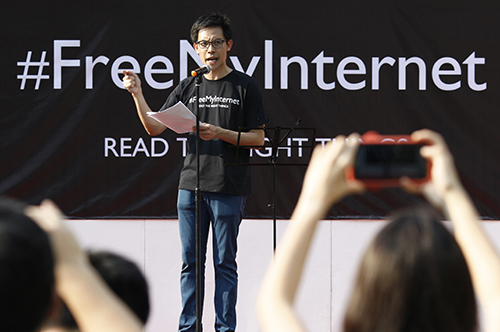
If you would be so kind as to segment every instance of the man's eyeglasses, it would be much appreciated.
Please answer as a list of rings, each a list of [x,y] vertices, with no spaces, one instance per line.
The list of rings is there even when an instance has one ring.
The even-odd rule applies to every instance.
[[[217,39],[211,42],[202,40],[203,41],[200,41],[196,42],[200,49],[208,49],[211,44],[213,48],[218,49],[222,47],[223,45],[227,40]]]

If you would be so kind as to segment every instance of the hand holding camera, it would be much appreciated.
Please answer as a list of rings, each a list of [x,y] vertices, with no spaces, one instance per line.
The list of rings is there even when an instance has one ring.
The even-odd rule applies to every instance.
[[[308,202],[303,204],[309,213],[314,210],[313,205],[319,205],[318,213],[323,214],[336,202],[349,195],[357,193],[361,193],[365,190],[376,190],[389,187],[402,187],[406,190],[415,193],[422,194],[432,203],[438,207],[444,208],[443,198],[448,191],[462,188],[452,157],[442,136],[430,130],[424,129],[415,132],[411,135],[381,135],[375,132],[369,132],[361,136],[352,133],[347,140],[345,136],[339,136],[323,148],[316,148],[308,168],[302,189],[300,202]]]

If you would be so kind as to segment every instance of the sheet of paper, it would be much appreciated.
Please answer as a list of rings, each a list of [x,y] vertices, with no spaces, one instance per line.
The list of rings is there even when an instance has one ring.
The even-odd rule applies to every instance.
[[[148,116],[153,118],[166,126],[175,132],[180,134],[190,132],[192,131],[192,127],[196,125],[196,117],[180,100],[177,104],[160,112],[148,112]]]

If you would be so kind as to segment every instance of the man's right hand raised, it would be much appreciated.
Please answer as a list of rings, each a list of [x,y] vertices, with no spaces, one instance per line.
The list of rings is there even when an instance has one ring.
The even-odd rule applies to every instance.
[[[163,132],[167,127],[154,119],[147,116],[148,112],[152,111],[148,105],[142,93],[141,82],[137,74],[129,70],[123,70],[122,72],[124,75],[123,80],[123,84],[124,88],[130,92],[133,98],[136,105],[137,111],[140,119],[144,127],[150,136],[154,136],[159,134]]]
[[[140,91],[141,93],[141,82],[138,75],[135,73],[129,70],[123,70],[122,73],[124,74],[123,81],[124,88],[128,90],[130,93],[134,95],[139,93]]]

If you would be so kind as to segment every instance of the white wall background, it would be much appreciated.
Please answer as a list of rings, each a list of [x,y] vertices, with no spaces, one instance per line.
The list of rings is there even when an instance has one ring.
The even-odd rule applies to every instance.
[[[70,225],[85,248],[98,250],[102,249],[111,250],[126,256],[136,262],[144,270],[150,286],[152,310],[145,332],[177,332],[178,317],[181,307],[179,277],[181,264],[180,253],[180,243],[177,224],[177,220],[69,220]],[[319,223],[296,301],[297,311],[309,331],[341,331],[342,316],[359,260],[369,241],[385,222],[356,220],[332,221],[328,220]],[[238,261],[239,267],[239,293],[237,309],[238,317],[237,332],[260,332],[255,312],[255,302],[260,283],[273,256],[273,241],[272,220],[244,220],[240,229]],[[213,276],[211,242],[209,242],[207,265],[205,306],[203,319],[204,331],[213,331],[214,320],[213,297],[214,282]],[[484,227],[495,244],[500,248],[500,222],[483,222]],[[277,241],[285,230],[288,221],[277,220]]]

